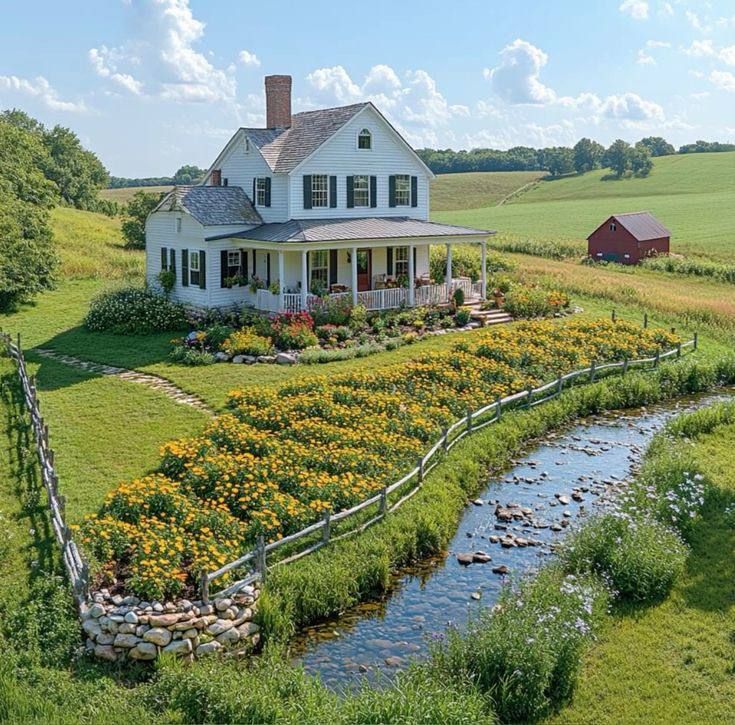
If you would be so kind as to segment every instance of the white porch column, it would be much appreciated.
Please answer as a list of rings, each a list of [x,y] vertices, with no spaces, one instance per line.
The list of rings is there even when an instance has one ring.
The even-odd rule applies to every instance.
[[[448,297],[451,297],[452,291],[451,287],[452,279],[452,249],[451,244],[447,243],[446,248],[446,267],[445,280],[447,287],[447,293]]]
[[[484,238],[481,243],[481,296],[484,301],[487,296],[487,256],[486,241]]]
[[[284,253],[282,250],[278,250],[278,273],[279,295],[278,308],[279,312],[283,312],[285,309],[285,276]]]
[[[413,307],[415,303],[415,276],[414,253],[415,245],[408,245],[408,306]]]
[[[357,247],[353,247],[351,250],[351,276],[352,298],[352,303],[354,307],[358,302],[358,278],[357,255]]]
[[[308,285],[307,250],[302,250],[301,255],[301,306],[303,310],[307,310],[308,304],[308,296],[309,290]]]

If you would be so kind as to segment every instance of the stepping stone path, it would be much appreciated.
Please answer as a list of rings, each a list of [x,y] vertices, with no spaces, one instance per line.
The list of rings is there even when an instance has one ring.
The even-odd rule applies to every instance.
[[[182,390],[165,378],[156,375],[90,361],[84,360],[48,349],[34,347],[33,351],[43,357],[92,373],[117,377],[125,381],[141,384],[151,389],[161,392],[178,404],[187,405],[210,415],[214,415],[214,411],[202,400],[196,396]]]

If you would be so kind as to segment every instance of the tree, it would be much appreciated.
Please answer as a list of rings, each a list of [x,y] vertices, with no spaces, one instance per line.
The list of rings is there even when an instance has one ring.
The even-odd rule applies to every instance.
[[[604,147],[600,144],[587,138],[581,138],[573,148],[574,158],[574,168],[577,173],[585,173],[599,167],[602,161],[605,151]]]
[[[125,209],[125,217],[121,226],[122,233],[125,240],[125,247],[133,249],[145,249],[145,223],[148,215],[158,204],[165,195],[165,193],[158,194],[147,192],[141,190],[135,193]]]
[[[39,291],[53,287],[53,275],[57,262],[49,220],[49,211],[58,199],[57,188],[44,175],[42,168],[49,162],[48,153],[38,136],[26,128],[14,124],[0,117],[0,241],[0,310],[6,310],[31,298]]]
[[[176,171],[171,182],[175,185],[184,185],[195,184],[203,177],[206,172],[206,170],[193,165],[184,165]]]
[[[653,163],[651,157],[651,152],[647,146],[639,142],[632,151],[630,157],[631,168],[634,175],[641,177],[648,176],[653,167]]]
[[[621,177],[631,170],[631,163],[632,149],[629,143],[625,142],[624,140],[618,139],[608,148],[604,155],[603,164],[614,171],[617,176]]]
[[[567,147],[552,147],[543,150],[545,165],[553,177],[570,173],[574,171],[574,154],[572,149]]]
[[[647,148],[651,156],[655,157],[668,155],[672,155],[676,153],[674,146],[669,143],[662,137],[646,137],[640,140],[639,144]]]

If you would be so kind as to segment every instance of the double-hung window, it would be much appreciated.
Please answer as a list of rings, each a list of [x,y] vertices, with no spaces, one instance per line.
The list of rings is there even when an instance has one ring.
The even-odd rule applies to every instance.
[[[411,202],[411,180],[409,175],[395,175],[395,206],[410,206]]]
[[[371,133],[368,129],[364,128],[360,132],[358,136],[358,149],[363,150],[370,150],[372,147],[372,138]]]
[[[353,178],[353,199],[354,207],[370,207],[370,180],[368,175],[355,175]]]
[[[315,250],[310,252],[310,278],[311,288],[316,283],[324,289],[327,287],[329,279],[329,250]]]
[[[228,250],[227,255],[227,277],[232,278],[241,276],[241,264],[242,256],[240,250]]]
[[[408,276],[409,268],[409,248],[405,246],[403,247],[396,247],[394,253],[394,261],[395,277]]]
[[[195,286],[200,286],[200,256],[198,250],[189,250],[189,267],[190,285]]]
[[[327,174],[311,175],[311,202],[312,208],[323,207],[329,207],[329,178]]]
[[[267,202],[266,192],[267,186],[267,179],[264,177],[260,177],[256,179],[256,206],[265,206]]]

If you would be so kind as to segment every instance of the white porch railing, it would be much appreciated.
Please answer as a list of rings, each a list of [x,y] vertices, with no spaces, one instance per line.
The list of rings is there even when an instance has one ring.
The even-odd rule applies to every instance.
[[[470,279],[455,279],[448,285],[444,283],[418,286],[414,290],[414,306],[443,304],[449,302],[455,289],[462,289],[466,299],[481,296],[481,282],[472,283]],[[369,311],[393,309],[408,305],[408,289],[398,287],[357,292],[358,303],[364,305]],[[257,294],[256,305],[258,309],[270,312],[285,312],[294,313],[304,310],[301,293],[284,293],[282,310],[280,296],[265,289],[258,289]],[[329,299],[352,299],[352,292],[344,292],[329,295]],[[307,310],[320,298],[313,295],[307,295]]]

